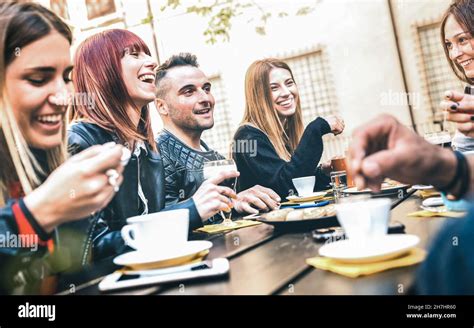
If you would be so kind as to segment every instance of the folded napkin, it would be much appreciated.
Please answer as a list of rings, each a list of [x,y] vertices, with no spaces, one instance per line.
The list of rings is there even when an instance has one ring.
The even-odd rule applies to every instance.
[[[379,262],[367,263],[346,263],[324,257],[315,257],[306,259],[306,263],[318,269],[329,271],[351,278],[355,278],[380,272],[394,268],[409,266],[422,262],[426,256],[426,251],[419,248],[413,248],[409,253],[397,258],[392,259]]]
[[[330,195],[331,196],[326,196],[321,199],[321,201],[330,200],[328,201],[333,200],[334,200],[334,196]]]
[[[233,222],[237,224],[236,226],[231,226],[231,227],[221,224],[205,225],[205,226],[198,229],[196,231],[212,234],[218,233],[226,231],[234,230],[242,228],[261,224],[261,222],[249,220],[237,220]]]
[[[441,195],[441,193],[440,192],[433,189],[430,189],[426,190],[418,190],[417,192],[418,196],[422,199],[426,199],[432,197],[440,197]]]
[[[307,204],[314,204],[315,202],[330,201],[334,200],[334,197],[332,196],[324,196],[319,198],[313,199],[310,201],[303,202],[295,200],[291,201],[283,202],[279,204],[282,206],[290,205]]]
[[[467,214],[464,212],[457,212],[451,211],[435,212],[423,210],[414,212],[408,214],[409,217],[442,217],[459,218],[463,217]]]

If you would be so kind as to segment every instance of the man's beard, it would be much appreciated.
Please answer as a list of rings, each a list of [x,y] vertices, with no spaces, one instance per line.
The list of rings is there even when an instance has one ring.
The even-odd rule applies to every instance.
[[[210,129],[214,126],[215,122],[214,123],[214,119],[212,116],[212,121],[208,124],[200,124],[197,118],[193,116],[185,117],[184,118],[174,114],[178,112],[179,111],[175,109],[170,107],[172,116],[176,117],[173,119],[175,125],[187,130],[199,132],[202,132],[206,130]],[[178,118],[177,120],[176,118],[177,116]]]
[[[186,122],[182,122],[185,124],[180,125],[183,127],[189,130],[203,132],[210,129],[214,126],[214,120],[207,125],[198,124],[200,123],[196,120],[187,120]]]

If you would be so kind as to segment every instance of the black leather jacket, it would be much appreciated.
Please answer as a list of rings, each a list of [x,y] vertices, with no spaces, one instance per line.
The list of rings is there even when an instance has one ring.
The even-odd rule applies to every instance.
[[[120,233],[121,228],[126,224],[126,219],[133,216],[142,215],[144,205],[138,194],[138,186],[139,180],[147,202],[148,214],[162,210],[171,210],[183,208],[189,209],[190,221],[189,229],[191,231],[198,227],[202,226],[202,221],[192,199],[187,200],[165,208],[164,172],[161,158],[159,153],[153,151],[149,145],[145,145],[147,151],[142,151],[138,157],[133,154],[123,173],[124,180],[119,190],[109,205],[98,214],[93,231],[93,261],[122,253],[128,248],[124,243]],[[69,129],[69,151],[74,154],[96,144],[102,144],[112,141],[119,143],[118,137],[95,124],[83,122],[79,122],[72,125]]]
[[[206,151],[198,151],[189,147],[167,130],[163,130],[156,139],[160,153],[162,157],[165,171],[165,198],[167,206],[177,203],[192,196],[204,181],[203,172],[203,166],[204,162],[224,159],[226,158],[210,148],[201,140],[201,145]]]

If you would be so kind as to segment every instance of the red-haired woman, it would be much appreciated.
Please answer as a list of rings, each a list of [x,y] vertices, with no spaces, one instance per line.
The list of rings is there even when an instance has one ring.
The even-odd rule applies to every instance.
[[[70,128],[69,137],[70,151],[76,152],[94,145],[114,141],[129,148],[133,156],[124,171],[124,183],[110,204],[99,214],[100,220],[95,228],[94,253],[95,260],[121,253],[127,250],[119,231],[126,223],[126,219],[133,216],[156,212],[164,209],[165,203],[163,165],[156,148],[149,115],[148,104],[156,99],[155,72],[157,64],[151,56],[149,49],[141,39],[130,31],[118,29],[112,29],[94,35],[85,40],[78,48],[74,61],[73,81],[76,92],[94,101],[75,104],[73,113],[75,122]],[[189,208],[190,230],[202,225],[202,221],[231,206],[231,202],[228,197],[235,198],[235,192],[229,188],[216,186],[221,180],[237,176],[238,172],[228,172],[203,184],[192,198],[165,209]]]

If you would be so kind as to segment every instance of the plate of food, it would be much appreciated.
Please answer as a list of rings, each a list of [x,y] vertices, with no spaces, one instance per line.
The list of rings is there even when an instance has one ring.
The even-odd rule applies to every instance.
[[[323,206],[300,209],[288,208],[276,210],[263,214],[256,218],[257,221],[272,225],[279,230],[288,230],[309,231],[309,230],[339,226],[339,223],[336,216],[336,212],[334,204]]]
[[[399,194],[401,190],[405,194],[410,185],[404,184],[394,180],[389,179],[385,179],[382,184],[380,192],[374,192],[368,188],[361,190],[357,190],[357,187],[352,187],[344,189],[343,192],[347,194],[365,194],[382,195],[386,195]]]

